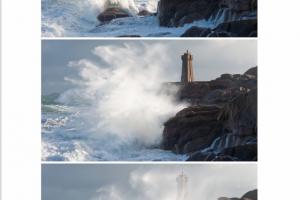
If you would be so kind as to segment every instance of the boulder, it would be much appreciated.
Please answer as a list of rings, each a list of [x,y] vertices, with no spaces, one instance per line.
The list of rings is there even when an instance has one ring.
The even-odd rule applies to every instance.
[[[97,18],[100,22],[105,23],[107,23],[114,19],[119,18],[129,17],[131,16],[128,12],[121,8],[107,8],[104,12],[100,13]]]
[[[140,12],[136,15],[141,16],[151,16],[155,14],[153,13],[152,13],[147,10],[140,10],[142,11],[138,11]]]

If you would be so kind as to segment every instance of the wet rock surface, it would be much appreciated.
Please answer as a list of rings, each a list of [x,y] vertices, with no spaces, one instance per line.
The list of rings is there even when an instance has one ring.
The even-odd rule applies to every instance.
[[[183,85],[181,85],[181,89],[178,94],[178,98],[182,101],[187,101],[192,105],[182,110],[164,124],[162,148],[168,150],[181,154],[190,154],[189,161],[194,161],[198,160],[205,161],[253,161],[257,160],[257,66],[242,74],[224,74],[214,80],[206,82],[194,82]]]
[[[190,23],[196,20],[207,19],[208,19],[213,12],[218,9],[219,0],[161,0],[158,7],[158,11],[159,21],[161,26],[167,26],[174,27],[181,26],[187,23]]]
[[[128,12],[120,8],[107,8],[104,12],[100,13],[97,18],[101,23],[108,23],[114,19],[128,17],[132,16],[128,13]]]
[[[228,22],[223,23],[219,24],[216,28],[213,29],[205,28],[194,26],[185,31],[181,36],[182,37],[257,37],[257,20],[255,19],[251,19],[249,20],[243,20]]]
[[[210,23],[216,24],[216,27],[212,29],[194,26],[189,29],[180,36],[183,37],[257,37],[257,0],[160,0],[158,7],[158,17],[160,26],[173,27],[179,27],[201,20],[207,21]]]

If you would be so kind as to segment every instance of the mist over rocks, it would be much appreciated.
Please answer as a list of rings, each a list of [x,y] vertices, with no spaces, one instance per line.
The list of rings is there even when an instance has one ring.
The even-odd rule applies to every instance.
[[[211,161],[227,161],[231,160],[252,161],[257,160],[257,66],[248,70],[243,74],[224,74],[215,80],[204,82],[193,82],[182,85],[178,95],[179,100],[187,101],[192,105],[187,108],[183,109],[165,123],[163,134],[162,149],[169,150],[181,154],[190,154],[188,161],[198,160]]]

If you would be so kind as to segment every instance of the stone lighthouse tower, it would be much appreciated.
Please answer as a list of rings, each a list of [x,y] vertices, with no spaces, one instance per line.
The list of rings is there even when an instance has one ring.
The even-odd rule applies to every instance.
[[[194,75],[192,61],[193,57],[188,51],[181,56],[182,60],[182,68],[181,83],[186,83],[195,81],[194,80]]]
[[[187,188],[188,178],[183,172],[182,170],[182,173],[176,178],[177,184],[177,196],[176,200],[186,200],[187,198],[187,191],[188,193]]]

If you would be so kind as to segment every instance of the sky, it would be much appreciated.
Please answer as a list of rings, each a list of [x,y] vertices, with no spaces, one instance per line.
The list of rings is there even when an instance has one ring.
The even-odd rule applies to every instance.
[[[165,81],[179,81],[181,73],[181,56],[187,49],[191,52],[194,58],[193,63],[195,74],[195,79],[199,81],[203,81],[215,79],[224,73],[243,73],[248,69],[257,65],[257,44],[256,40],[248,39],[220,39],[216,40],[129,40],[46,40],[42,41],[42,94],[61,93],[74,87],[72,83],[65,81],[66,77],[76,77],[79,72],[68,66],[71,61],[78,61],[82,59],[86,59],[91,61],[100,67],[107,67],[102,59],[91,52],[97,47],[107,47],[124,48],[127,43],[136,47],[141,47],[141,50],[136,56],[143,56],[147,51],[151,51],[152,45],[159,44],[164,47],[162,51],[159,55],[168,61],[167,67],[162,63],[162,68],[169,69],[165,76]],[[142,48],[145,44],[147,48]],[[134,63],[134,55],[132,59]]]
[[[105,199],[116,200],[137,200],[141,199],[146,200],[152,200],[156,199],[167,200],[176,199],[177,186],[176,183],[176,178],[182,171],[188,176],[188,200],[198,199],[207,200],[217,200],[220,196],[231,197],[240,197],[247,192],[257,188],[257,170],[255,164],[184,164],[174,164],[170,165],[166,164],[63,164],[44,164],[42,167],[42,200],[97,200]]]

